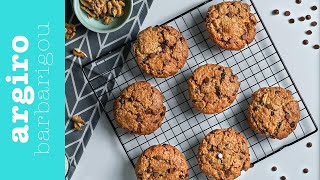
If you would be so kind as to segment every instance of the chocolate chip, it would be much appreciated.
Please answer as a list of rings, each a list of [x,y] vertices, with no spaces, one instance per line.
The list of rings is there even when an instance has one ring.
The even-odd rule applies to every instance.
[[[160,113],[160,115],[161,117],[165,115],[166,112],[164,111]]]
[[[312,10],[314,11],[317,10],[317,6],[312,6],[311,9]]]
[[[275,91],[275,94],[280,94],[280,91]]]
[[[152,112],[150,108],[146,109],[148,110],[145,110],[146,115],[147,114],[151,114]]]
[[[217,147],[213,145],[211,147],[212,151],[216,151],[217,149]]]
[[[165,49],[166,48],[166,44],[162,44],[160,45],[162,49]]]
[[[310,171],[306,168],[304,168],[303,170],[303,174],[304,172],[305,174],[309,172]]]
[[[302,1],[300,0],[296,0],[296,1],[297,4],[301,4]]]
[[[292,18],[288,20],[290,24],[292,24],[296,21]]]
[[[298,18],[300,22],[301,21],[304,21],[306,19],[304,18],[306,17],[302,16]]]
[[[184,179],[186,177],[183,175],[179,175],[179,178]]]
[[[277,168],[278,167],[274,166],[270,169],[273,171],[277,171]]]
[[[285,11],[284,14],[286,16],[290,16],[291,12],[290,14],[290,11]]]
[[[147,169],[147,173],[151,173],[153,171],[152,167],[149,166]]]
[[[143,63],[146,63],[149,59],[150,58],[146,57],[143,59]]]
[[[285,176],[281,176],[280,179],[282,180],[286,180],[286,177]]]
[[[306,15],[306,19],[309,20],[311,19],[311,15]]]
[[[221,92],[219,87],[217,86],[215,86],[215,91],[217,96],[220,97],[221,96]]]
[[[303,44],[306,45],[310,42],[307,40],[303,40]]]
[[[225,79],[226,73],[224,71],[221,75],[221,78],[222,80]]]
[[[253,168],[254,166],[255,165],[251,163],[250,166],[250,168]]]
[[[232,38],[230,38],[228,42],[231,44],[235,42],[236,41]]]
[[[317,26],[317,22],[316,21],[312,21],[314,22],[311,22],[311,26]]]
[[[259,108],[260,107],[256,106],[254,107],[253,108],[254,112],[255,111],[259,110]]]
[[[273,16],[274,15],[278,15],[279,14],[279,10],[277,9],[276,9],[272,11]]]
[[[232,15],[232,14],[228,12],[226,15],[226,16],[231,17]]]
[[[142,122],[142,119],[139,115],[136,120],[138,122]]]
[[[232,83],[235,83],[236,76],[234,75],[232,75],[230,79],[231,84]]]
[[[124,99],[120,99],[120,103],[123,104],[125,103],[125,100]]]
[[[295,122],[291,122],[290,125],[291,128],[293,128],[297,125],[296,124]]]
[[[223,71],[223,67],[219,67],[218,70]]]
[[[154,53],[150,54],[150,58],[154,58],[156,55],[157,54]]]
[[[157,156],[152,157],[157,160],[161,160],[163,158],[159,155],[155,155]]]
[[[274,116],[274,111],[271,111],[271,116]]]
[[[244,40],[247,39],[247,34],[244,34],[240,37]]]
[[[210,80],[207,76],[204,80],[205,84],[206,83],[210,82]]]
[[[311,148],[312,147],[312,143],[310,142],[309,142],[305,145],[309,148]]]
[[[165,65],[169,65],[170,63],[170,61],[168,60],[164,60],[163,64]]]
[[[155,172],[153,174],[154,177],[159,177],[159,173]]]
[[[317,44],[312,47],[315,49],[319,49],[319,45]]]
[[[307,30],[306,33],[307,35],[311,35],[312,33],[312,31],[311,30]]]

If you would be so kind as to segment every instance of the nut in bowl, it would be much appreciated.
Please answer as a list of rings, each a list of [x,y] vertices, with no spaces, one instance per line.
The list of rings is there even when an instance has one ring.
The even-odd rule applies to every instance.
[[[74,0],[73,7],[74,5],[74,11],[77,17],[82,24],[87,28],[92,31],[102,33],[107,33],[115,31],[121,28],[127,21],[131,17],[133,3],[132,0]]]

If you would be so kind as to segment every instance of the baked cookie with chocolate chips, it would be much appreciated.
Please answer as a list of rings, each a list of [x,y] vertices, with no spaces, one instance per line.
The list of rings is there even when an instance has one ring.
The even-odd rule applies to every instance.
[[[166,109],[164,105],[164,97],[159,90],[152,86],[147,82],[136,82],[125,89],[121,92],[120,97],[117,98],[114,103],[114,107],[113,111],[115,119],[119,127],[123,128],[133,133],[142,135],[151,134],[160,127],[165,116]]]
[[[158,145],[152,146],[145,150],[139,158],[136,164],[135,169],[138,180],[188,180],[188,166],[185,158],[183,154],[176,148],[170,145],[165,144],[163,145]]]
[[[149,27],[141,32],[139,33],[138,37],[133,46],[136,61],[141,70],[150,75],[157,78],[165,78],[173,75],[177,73],[179,69],[183,67],[188,57],[188,47],[186,39],[181,35],[181,33],[171,26],[163,25],[164,26]]]
[[[280,87],[266,87],[258,90],[252,95],[249,107],[248,114],[248,123],[253,130],[258,133],[263,134],[267,136],[272,138],[281,139],[285,138],[294,131],[300,118],[300,110],[298,101],[296,101],[290,91]]]
[[[210,178],[214,178],[218,180],[233,180],[240,176],[242,170],[248,170],[250,167],[250,156],[247,141],[244,136],[238,133],[234,130],[230,128],[226,129],[218,129],[213,131],[206,135],[204,139],[201,143],[199,147],[199,151],[197,157],[198,162],[200,169],[206,176]]]
[[[224,2],[211,6],[208,11],[206,19],[206,27],[209,35],[213,42],[221,48],[229,50],[239,50],[245,47],[246,44],[250,44],[253,40],[256,34],[255,26],[257,22],[255,16],[250,11],[250,7],[248,4],[236,1],[230,2]]]
[[[194,71],[192,75],[188,81],[188,88],[189,94],[195,108],[199,111],[206,114],[212,114],[221,112],[225,110],[235,100],[240,84],[238,81],[238,76],[234,75],[231,68],[222,66],[217,64],[207,64],[201,66]]]

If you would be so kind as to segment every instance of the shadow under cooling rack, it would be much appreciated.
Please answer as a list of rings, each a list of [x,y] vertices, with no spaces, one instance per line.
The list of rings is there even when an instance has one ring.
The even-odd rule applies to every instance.
[[[200,171],[196,159],[199,144],[207,133],[218,128],[227,128],[231,127],[240,132],[248,139],[252,164],[254,164],[316,132],[318,129],[283,62],[256,10],[251,1],[243,1],[249,4],[258,21],[256,28],[257,32],[255,40],[245,48],[239,51],[229,51],[218,48],[210,40],[205,28],[204,21],[208,7],[214,3],[210,0],[165,23],[178,29],[188,41],[189,49],[189,55],[186,65],[174,76],[167,78],[153,78],[143,73],[136,64],[131,47],[133,42],[128,43],[104,56],[97,59],[83,66],[83,71],[91,87],[104,110],[133,166],[142,152],[152,145],[165,143],[173,145],[182,151],[186,157],[189,165],[189,179],[201,179],[206,178]],[[246,121],[247,110],[252,93],[262,87],[280,86],[290,90],[298,101],[301,109],[301,118],[295,131],[287,138],[283,140],[276,140],[254,133],[249,127]],[[112,111],[114,101],[119,95],[121,91],[129,85],[138,81],[147,81],[160,90],[165,95],[166,117],[161,127],[151,135],[137,135],[131,134],[122,129],[117,127]],[[222,113],[211,115],[207,115],[200,113],[193,108],[187,91],[187,80],[196,68],[207,63],[219,64],[231,67],[233,71],[239,78],[241,85],[235,102]]]

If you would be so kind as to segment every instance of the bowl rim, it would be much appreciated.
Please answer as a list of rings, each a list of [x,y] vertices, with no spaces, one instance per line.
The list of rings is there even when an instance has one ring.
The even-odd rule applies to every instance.
[[[122,23],[118,26],[112,29],[108,30],[101,30],[92,28],[91,26],[80,18],[79,17],[78,11],[75,10],[75,5],[77,2],[80,6],[80,0],[73,0],[73,10],[77,18],[83,26],[84,26],[88,29],[94,32],[101,33],[110,33],[118,30],[124,26],[127,22],[128,20],[131,16],[133,9],[133,0],[130,0],[131,4],[130,2],[130,11],[127,17],[123,23]],[[82,11],[82,10],[79,5],[79,10]]]

